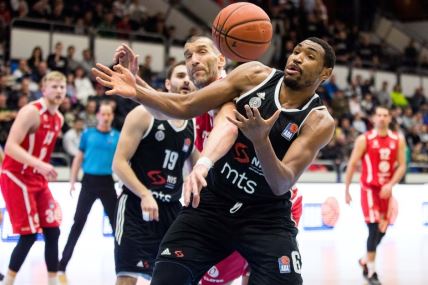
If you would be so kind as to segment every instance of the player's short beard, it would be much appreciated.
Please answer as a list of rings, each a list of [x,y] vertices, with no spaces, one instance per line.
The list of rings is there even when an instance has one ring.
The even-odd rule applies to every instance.
[[[286,86],[292,90],[299,90],[300,88],[299,82],[297,80],[291,79],[287,79],[285,76],[284,78],[284,82],[285,86]]]

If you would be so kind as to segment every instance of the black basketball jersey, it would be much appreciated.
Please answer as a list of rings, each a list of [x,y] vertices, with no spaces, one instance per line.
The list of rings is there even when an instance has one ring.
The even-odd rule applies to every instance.
[[[149,189],[152,191],[153,196],[157,201],[166,202],[178,201],[181,196],[183,177],[183,170],[184,164],[193,151],[195,136],[194,124],[192,120],[185,121],[184,125],[178,129],[169,122],[153,119],[151,124],[143,137],[130,161],[131,167],[140,181]],[[130,191],[124,186],[125,191]]]
[[[245,137],[245,136],[240,130],[237,139],[226,155],[216,162],[209,176],[213,191],[232,200],[246,202],[267,200],[290,199],[290,194],[289,192],[281,196],[274,195],[269,185],[265,179],[261,166],[251,141]],[[245,93],[236,99],[236,107],[238,111],[246,117],[244,106],[247,104],[252,107],[257,107],[261,115],[265,119],[270,117],[280,108],[282,112],[271,130],[269,137],[277,157],[282,160],[285,154],[293,142],[299,135],[299,131],[305,120],[312,110],[321,109],[325,108],[319,96],[315,94],[302,106],[297,109],[286,109],[281,106],[279,99],[280,88],[283,81],[284,73],[281,71],[273,69],[271,74],[262,82],[257,86]]]

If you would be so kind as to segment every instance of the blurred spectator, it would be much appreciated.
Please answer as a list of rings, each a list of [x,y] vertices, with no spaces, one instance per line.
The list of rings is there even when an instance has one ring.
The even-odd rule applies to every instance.
[[[84,105],[85,105],[88,99],[88,97],[93,96],[95,95],[95,91],[91,81],[82,67],[78,67],[75,72],[75,77],[74,82],[76,90],[77,99]]]
[[[67,73],[74,73],[74,72],[79,66],[79,62],[74,58],[76,49],[75,48],[73,45],[69,45],[67,49]]]
[[[91,100],[88,100],[84,111],[80,112],[79,117],[79,118],[83,119],[85,123],[85,127],[88,128],[92,127],[96,127],[97,123],[96,113],[97,109],[97,102],[93,99],[89,99]]]
[[[68,63],[67,64],[67,59],[66,57],[62,55],[63,50],[63,46],[62,42],[58,42],[55,44],[55,48],[53,53],[49,55],[47,61],[49,69],[53,71],[59,71],[65,74],[67,73]]]
[[[388,90],[388,82],[383,80],[381,90],[380,89],[377,93],[376,99],[378,100],[379,104],[383,106],[390,107],[392,103],[391,96],[390,98],[390,93]]]
[[[413,112],[411,107],[407,107],[404,109],[404,113],[402,117],[402,127],[406,130],[410,130],[415,124],[416,123],[413,118]]]
[[[423,87],[418,87],[417,89],[416,87],[414,94],[409,99],[409,103],[413,111],[413,112],[417,112],[420,108],[423,105],[428,102],[426,97],[425,96],[424,92]]]
[[[49,71],[48,67],[47,62],[43,61],[41,61],[37,66],[36,70],[32,72],[32,80],[37,83],[40,83],[43,78]]]
[[[37,18],[48,19],[51,13],[51,7],[48,0],[39,0],[35,2],[30,12],[30,16],[33,17]]]
[[[392,102],[393,105],[399,107],[405,107],[408,105],[408,101],[404,94],[402,92],[401,86],[400,84],[396,84],[395,86],[394,84],[393,90],[390,94],[390,95]]]
[[[75,85],[75,77],[74,73],[69,73],[67,76],[67,81],[66,90],[67,88],[66,94],[70,99],[73,104],[77,103],[78,99],[77,97],[77,93]]]
[[[138,30],[142,25],[143,27],[147,17],[147,9],[143,4],[141,0],[132,0],[131,3],[128,8],[128,12],[130,17],[131,24],[133,28],[133,30]]]
[[[77,118],[76,114],[76,110],[73,105],[69,97],[66,96],[59,108],[59,110],[62,114],[64,118],[64,123],[62,128],[62,132],[65,133],[69,130],[74,123],[74,122]]]
[[[12,14],[9,8],[4,0],[0,2],[0,20],[3,24],[8,25],[10,24],[12,18]]]
[[[85,70],[86,74],[91,74],[91,70],[95,65],[95,60],[92,53],[90,49],[84,49],[82,52],[82,61],[80,62],[80,66]]]
[[[29,67],[26,59],[20,59],[19,62],[18,67],[12,74],[14,78],[18,81],[19,81],[24,77],[32,76],[31,75],[32,72],[30,67]]]
[[[152,61],[152,56],[150,55],[146,55],[144,59],[144,62],[139,68],[140,77],[150,85],[152,85],[154,74],[151,67]]]
[[[60,22],[64,21],[64,16],[65,18],[64,11],[64,4],[62,0],[58,0],[60,1],[55,1],[54,4],[53,10],[50,16],[50,20],[53,21]]]
[[[357,113],[353,119],[352,125],[359,134],[365,133],[367,131],[367,127],[365,122],[362,118],[362,117],[361,113]]]
[[[3,146],[5,145],[7,138],[8,135],[13,122],[16,116],[17,112],[8,107],[7,101],[8,97],[5,91],[0,91],[0,145]]]
[[[360,39],[357,45],[356,51],[356,55],[361,61],[361,66],[358,67],[372,67],[373,59],[373,57],[376,53],[372,44],[371,45],[370,37],[366,34],[361,34]]]
[[[31,55],[27,62],[29,67],[31,68],[32,72],[33,72],[38,69],[37,68],[39,64],[39,63],[43,61],[43,52],[40,46],[37,46],[33,48]]]
[[[349,114],[349,106],[347,98],[345,96],[343,91],[339,90],[338,89],[334,95],[331,106],[333,111],[333,115],[338,118],[342,118],[347,114]]]
[[[428,163],[428,144],[419,142],[412,148],[412,161],[416,163]]]
[[[72,126],[65,134],[62,140],[63,144],[63,147],[66,153],[70,156],[71,160],[72,161],[75,155],[78,153],[81,134],[84,128],[84,121],[80,118],[76,118]]]
[[[361,104],[361,108],[364,114],[366,115],[370,115],[373,113],[376,106],[373,100],[373,97],[371,93],[365,93],[360,103]]]
[[[335,94],[339,89],[339,88],[336,83],[336,78],[334,74],[326,81],[322,85],[325,89],[327,97],[326,99],[330,104]]]

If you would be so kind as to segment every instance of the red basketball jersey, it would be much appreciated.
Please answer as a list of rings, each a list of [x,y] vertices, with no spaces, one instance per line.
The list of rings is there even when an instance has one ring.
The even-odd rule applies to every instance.
[[[204,144],[205,140],[207,139],[209,134],[213,128],[213,117],[210,113],[206,113],[196,117],[196,137],[195,144],[196,148],[200,151],[202,151]]]
[[[364,185],[380,187],[389,182],[393,175],[397,164],[397,159],[399,144],[399,137],[397,133],[390,131],[389,130],[387,136],[380,136],[375,129],[365,133],[366,143],[366,151],[362,159],[362,170],[361,181]]]
[[[51,153],[53,152],[56,140],[61,130],[62,122],[62,117],[58,111],[54,114],[51,114],[46,107],[43,98],[32,103],[39,111],[40,117],[40,124],[37,130],[33,133],[27,134],[21,144],[24,149],[33,156],[37,157],[46,162],[50,162]],[[30,174],[35,172],[34,168],[17,161],[13,158],[7,155],[6,154],[2,167],[4,170],[8,170],[12,172],[26,174]]]

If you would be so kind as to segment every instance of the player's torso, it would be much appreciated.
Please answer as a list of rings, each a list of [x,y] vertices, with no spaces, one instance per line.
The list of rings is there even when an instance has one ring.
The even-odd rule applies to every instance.
[[[243,133],[239,131],[238,137],[234,144],[226,155],[217,162],[210,173],[210,179],[213,190],[224,196],[236,201],[252,201],[290,199],[290,193],[280,196],[275,196],[266,181],[259,161],[257,157],[253,146],[249,139],[247,139]],[[286,109],[282,108],[279,99],[279,93],[283,79],[283,72],[274,69],[269,77],[256,87],[240,96],[236,101],[236,105],[237,109],[240,113],[245,115],[244,106],[247,104],[258,109],[262,117],[266,119],[272,116],[279,109],[283,110],[271,131],[269,137],[277,158],[282,160],[289,147],[298,136],[300,128],[309,114],[312,110],[325,108],[322,103],[318,95],[314,95],[311,99],[298,109]]]
[[[375,129],[365,134],[366,140],[366,151],[362,159],[362,169],[361,182],[367,185],[377,186],[381,186],[387,183],[391,178],[394,173],[397,162],[398,149],[399,145],[399,137],[397,133],[388,130],[388,135],[384,136],[379,136]]]
[[[196,137],[195,144],[196,148],[200,151],[202,151],[204,144],[213,128],[213,115],[209,112],[196,117],[195,119],[196,127]]]
[[[32,133],[27,134],[21,144],[21,147],[25,149],[30,154],[46,162],[49,162],[52,153],[54,149],[56,140],[61,130],[62,122],[62,118],[58,111],[52,114],[48,111],[42,100],[38,100],[32,104],[39,110],[40,122],[38,128]],[[34,169],[17,161],[10,156],[6,155],[3,165],[3,169],[15,172],[18,172],[28,174],[34,173]]]
[[[170,202],[177,201],[181,196],[181,191],[183,180],[183,171],[184,163],[193,151],[195,136],[194,124],[192,120],[184,121],[183,125],[179,127],[174,126],[171,122],[167,121],[153,120],[152,124],[146,132],[137,148],[136,152],[131,159],[131,167],[139,179],[147,188],[151,190],[153,195],[158,201],[165,202]]]

